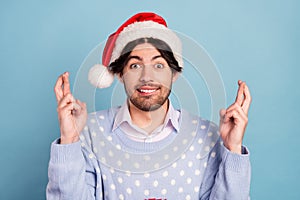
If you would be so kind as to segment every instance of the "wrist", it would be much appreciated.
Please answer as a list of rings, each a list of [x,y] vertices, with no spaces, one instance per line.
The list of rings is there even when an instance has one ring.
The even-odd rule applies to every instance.
[[[225,146],[230,152],[238,154],[242,154],[242,145],[236,145],[232,146],[228,145],[225,145]]]
[[[69,144],[74,143],[79,141],[79,136],[70,137],[66,137],[62,136],[61,137],[59,141],[59,144]]]

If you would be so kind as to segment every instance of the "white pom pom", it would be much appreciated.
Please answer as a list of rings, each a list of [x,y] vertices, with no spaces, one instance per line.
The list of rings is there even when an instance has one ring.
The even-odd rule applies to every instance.
[[[100,64],[96,64],[89,70],[88,79],[91,84],[96,87],[101,88],[106,88],[110,86],[113,83],[114,79],[114,75],[108,71],[107,67],[104,67],[106,66]]]

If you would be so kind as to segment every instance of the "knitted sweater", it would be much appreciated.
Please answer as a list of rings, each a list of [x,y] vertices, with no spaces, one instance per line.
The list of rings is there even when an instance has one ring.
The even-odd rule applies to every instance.
[[[107,110],[89,114],[87,124],[80,136],[80,141],[72,144],[61,145],[57,140],[52,143],[48,174],[49,180],[47,187],[47,199],[94,200],[123,200],[197,200],[213,199],[226,200],[243,200],[249,198],[250,182],[250,164],[248,151],[244,146],[242,155],[234,154],[224,147],[218,133],[218,128],[214,123],[192,115],[184,111],[180,111],[180,130],[172,133],[162,140],[157,142],[140,142],[130,139],[118,128],[112,132],[114,117],[119,108],[114,108]]]

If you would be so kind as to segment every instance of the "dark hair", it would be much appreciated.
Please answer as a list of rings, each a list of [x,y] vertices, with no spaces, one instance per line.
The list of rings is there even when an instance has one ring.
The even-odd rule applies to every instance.
[[[116,73],[122,75],[123,71],[123,69],[127,63],[130,54],[135,47],[140,44],[148,43],[152,45],[159,51],[161,55],[167,62],[173,73],[178,72],[182,72],[182,67],[180,66],[175,58],[173,53],[171,49],[168,44],[161,40],[153,38],[140,38],[135,40],[128,43],[124,48],[121,53],[120,57],[113,62],[109,65],[109,69],[112,73]]]

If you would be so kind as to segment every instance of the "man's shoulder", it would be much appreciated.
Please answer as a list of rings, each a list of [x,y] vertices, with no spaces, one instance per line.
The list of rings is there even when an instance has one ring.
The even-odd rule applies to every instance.
[[[216,123],[212,121],[202,117],[196,114],[194,114],[185,110],[180,110],[181,114],[181,122],[184,123],[188,124],[192,123],[193,124],[197,124],[200,129],[205,129],[213,131],[217,131],[219,129],[217,124]]]
[[[198,115],[189,112],[184,110],[181,111],[181,116],[180,135],[187,141],[192,141],[190,142],[186,142],[189,143],[192,147],[192,149],[197,148],[195,149],[200,149],[200,154],[196,156],[200,159],[207,156],[212,149],[213,149],[220,139],[219,128],[217,124],[207,119],[203,118]]]
[[[112,108],[100,110],[92,112],[91,111],[88,115],[87,124],[92,124],[96,122],[113,122],[113,120],[120,107],[112,107]]]
[[[219,127],[217,124],[210,120],[200,117],[199,115],[193,114],[183,110],[182,112],[181,110],[181,124],[182,130],[186,129],[186,127],[194,127],[195,135],[195,139],[200,139],[201,137],[201,140],[209,142],[216,142],[216,140],[218,140],[220,135],[219,132]]]

